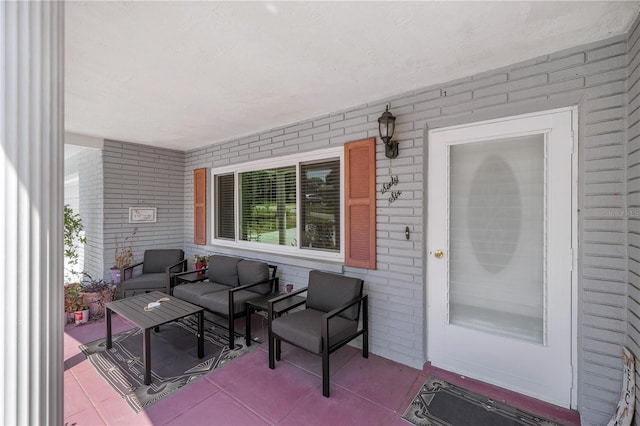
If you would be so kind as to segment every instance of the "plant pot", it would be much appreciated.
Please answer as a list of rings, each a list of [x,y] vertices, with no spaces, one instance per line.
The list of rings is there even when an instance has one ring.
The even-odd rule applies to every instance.
[[[105,311],[105,307],[106,303],[111,302],[116,289],[116,285],[113,285],[101,291],[93,292],[83,292],[82,295],[85,304],[89,307],[90,317],[95,319],[104,317]]]
[[[207,264],[205,263],[195,263],[195,268],[199,270],[200,269],[206,268]],[[204,273],[204,271],[198,271],[197,274],[199,276],[203,275]]]
[[[113,269],[112,267],[111,272],[112,280],[114,284],[120,283],[121,281],[121,270],[119,269]],[[129,269],[125,271],[125,279],[129,279],[132,278],[133,274],[133,269]]]
[[[78,325],[87,323],[89,319],[89,309],[84,309],[86,310],[78,311],[74,312],[74,314],[75,324]]]

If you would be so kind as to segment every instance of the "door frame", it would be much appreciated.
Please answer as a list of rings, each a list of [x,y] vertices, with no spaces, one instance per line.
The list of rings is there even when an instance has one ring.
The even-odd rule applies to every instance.
[[[468,121],[469,117],[461,124],[451,124],[451,120],[447,124],[437,125],[440,120],[433,120],[427,123],[424,130],[424,176],[427,183],[429,178],[428,162],[429,150],[429,134],[430,130],[449,128],[453,129],[500,122],[511,119],[517,119],[567,111],[571,112],[572,125],[571,196],[571,242],[572,246],[571,291],[571,323],[570,327],[571,333],[570,339],[571,351],[570,357],[572,378],[570,404],[570,409],[577,409],[578,388],[578,268],[579,240],[578,236],[579,224],[578,186],[579,166],[579,122],[578,105],[556,108],[521,114],[508,115],[508,110],[504,110],[504,114],[496,118]],[[424,338],[424,349],[425,363],[429,362],[428,306],[429,276],[427,269],[428,243],[428,208],[429,202],[428,185],[423,185],[424,211],[424,221],[425,237],[423,241],[424,283]]]

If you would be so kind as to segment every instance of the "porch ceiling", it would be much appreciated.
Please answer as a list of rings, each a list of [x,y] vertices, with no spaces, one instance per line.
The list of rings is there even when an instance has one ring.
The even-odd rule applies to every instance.
[[[360,2],[115,2],[66,2],[65,125],[68,132],[183,150],[187,150],[341,110],[419,88],[451,80],[626,32],[640,8],[640,2]]]

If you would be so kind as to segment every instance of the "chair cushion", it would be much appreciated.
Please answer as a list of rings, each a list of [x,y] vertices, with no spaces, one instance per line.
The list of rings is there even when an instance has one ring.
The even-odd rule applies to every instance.
[[[175,264],[184,259],[184,251],[180,249],[154,249],[150,250],[145,250],[144,255],[143,267],[142,274],[153,273],[158,273],[165,272],[167,267]]]
[[[228,316],[229,312],[229,290],[214,292],[205,294],[200,297],[197,304],[212,312]],[[245,312],[245,301],[255,298],[260,297],[260,294],[245,290],[240,290],[234,293],[234,314],[240,314]]]
[[[362,295],[363,280],[359,279],[315,270],[311,270],[309,274],[307,298],[307,308],[315,309],[321,311],[328,312],[347,303],[352,300]],[[342,312],[339,316],[352,320],[357,320],[359,315],[359,303]]]
[[[239,284],[240,286],[245,285],[252,284],[268,280],[269,278],[269,266],[265,262],[248,260],[243,259],[238,264],[238,270]],[[271,285],[269,281],[267,283],[257,286],[251,288],[250,291],[265,295],[271,291]]]
[[[165,273],[148,273],[133,277],[122,282],[122,284],[126,290],[133,290],[137,289],[140,290],[144,289],[146,290],[155,289],[163,291],[166,291]]]
[[[301,311],[297,311],[277,318],[272,321],[272,330],[276,335],[289,342],[304,349],[317,354],[322,353],[323,347],[321,332],[321,318],[326,312],[308,308]],[[349,320],[339,316],[335,316],[329,320],[329,344],[332,345],[355,334],[357,331],[358,322],[354,320]]]
[[[194,283],[180,284],[174,287],[173,292],[173,296],[185,301],[201,306],[200,299],[205,294],[224,291],[229,289],[229,286],[214,283],[202,282]]]
[[[208,273],[209,281],[235,287],[239,285],[237,268],[238,264],[241,260],[240,258],[218,255],[209,256]]]

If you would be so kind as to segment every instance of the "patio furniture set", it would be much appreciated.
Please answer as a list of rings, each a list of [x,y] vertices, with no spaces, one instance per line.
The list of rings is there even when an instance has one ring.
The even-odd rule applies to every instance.
[[[146,250],[143,262],[130,267],[142,266],[142,273],[122,282],[122,299],[106,304],[107,348],[111,348],[111,313],[115,312],[129,320],[143,331],[143,358],[145,370],[145,384],[151,383],[150,350],[150,329],[158,330],[161,325],[195,314],[198,318],[198,357],[203,358],[203,326],[205,310],[228,320],[229,348],[235,347],[235,318],[246,317],[245,340],[248,347],[251,343],[250,314],[263,310],[268,313],[269,368],[274,369],[276,360],[281,359],[281,341],[286,342],[322,357],[323,396],[330,397],[329,374],[329,355],[362,334],[362,356],[368,358],[368,297],[362,294],[364,280],[316,270],[310,271],[307,287],[288,293],[278,293],[279,279],[276,275],[277,267],[263,262],[230,256],[214,255],[209,257],[208,267],[197,271],[187,271],[182,249]],[[133,297],[126,297],[128,292],[134,292]]]

